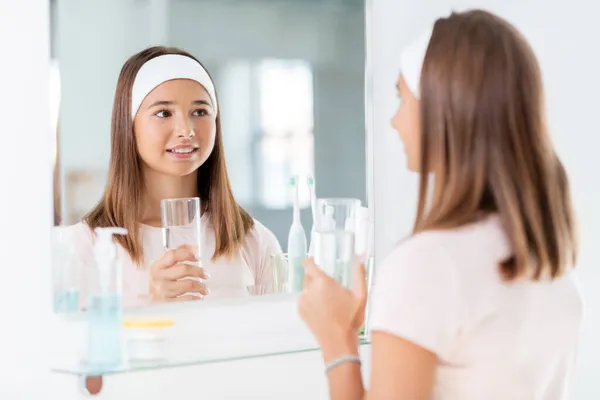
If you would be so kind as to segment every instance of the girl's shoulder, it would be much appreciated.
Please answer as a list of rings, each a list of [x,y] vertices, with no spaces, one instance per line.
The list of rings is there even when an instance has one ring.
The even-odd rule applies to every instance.
[[[80,222],[72,225],[62,226],[57,226],[52,228],[52,235],[56,238],[62,240],[67,240],[77,245],[93,244],[95,235],[88,225],[84,222]]]
[[[254,247],[265,248],[269,248],[274,252],[278,251],[281,252],[281,248],[279,243],[276,237],[273,232],[260,222],[254,218],[254,225],[249,231],[246,236],[245,245],[249,245]]]

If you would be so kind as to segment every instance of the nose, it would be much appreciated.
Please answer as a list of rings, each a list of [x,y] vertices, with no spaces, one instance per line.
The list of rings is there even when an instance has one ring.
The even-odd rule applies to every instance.
[[[195,137],[195,132],[193,128],[186,131],[180,131],[177,136],[180,138],[191,138]]]
[[[180,118],[177,118],[176,123],[175,130],[178,138],[190,138],[195,137],[195,132],[194,127],[190,120],[187,116],[180,116]]]

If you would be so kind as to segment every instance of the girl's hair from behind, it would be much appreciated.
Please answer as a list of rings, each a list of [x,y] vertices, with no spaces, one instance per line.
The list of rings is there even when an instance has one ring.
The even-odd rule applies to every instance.
[[[452,14],[447,18],[436,21],[423,64],[420,84],[421,104],[421,159],[419,199],[414,234],[425,230],[454,228],[480,219],[494,212],[499,214],[513,248],[513,256],[501,263],[500,272],[504,280],[558,278],[576,264],[577,238],[572,204],[567,176],[551,142],[546,123],[542,78],[539,65],[532,49],[522,35],[508,22],[485,11],[475,10]],[[433,193],[428,205],[428,176],[432,171],[434,175]]]

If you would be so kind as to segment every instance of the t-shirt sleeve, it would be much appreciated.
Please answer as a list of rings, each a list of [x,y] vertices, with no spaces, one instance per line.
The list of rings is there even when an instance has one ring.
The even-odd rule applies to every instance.
[[[460,312],[459,283],[456,267],[439,241],[444,237],[439,233],[423,233],[407,240],[394,250],[382,264],[376,274],[370,309],[370,330],[381,331],[401,337],[430,351],[443,359],[450,352],[459,329]]]

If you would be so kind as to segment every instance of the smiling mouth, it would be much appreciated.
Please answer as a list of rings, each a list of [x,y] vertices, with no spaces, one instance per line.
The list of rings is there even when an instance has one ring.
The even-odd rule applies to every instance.
[[[187,148],[183,148],[167,149],[167,152],[170,153],[177,155],[183,155],[192,154],[198,151],[198,148],[196,147],[189,147]]]

